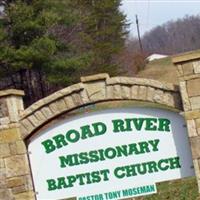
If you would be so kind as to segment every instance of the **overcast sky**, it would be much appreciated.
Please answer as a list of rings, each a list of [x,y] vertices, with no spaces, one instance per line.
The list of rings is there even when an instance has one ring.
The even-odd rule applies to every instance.
[[[121,8],[123,12],[127,15],[127,18],[131,24],[130,29],[131,34],[135,37],[137,33],[135,21],[135,15],[137,14],[139,19],[140,27],[141,34],[144,34],[144,32],[148,31],[154,27],[158,25],[160,25],[170,20],[175,20],[179,18],[183,18],[186,15],[200,15],[200,0],[167,0],[122,0],[123,4]]]

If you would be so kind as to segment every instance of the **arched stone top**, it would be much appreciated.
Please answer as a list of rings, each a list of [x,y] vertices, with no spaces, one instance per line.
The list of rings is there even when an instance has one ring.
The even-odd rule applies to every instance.
[[[148,79],[139,78],[123,77],[111,77],[107,74],[98,74],[96,75],[81,77],[81,82],[60,90],[56,92],[51,95],[40,100],[33,104],[21,113],[20,120],[22,135],[23,138],[25,138],[35,131],[40,127],[57,116],[76,108],[89,104],[94,103],[105,101],[122,100],[135,100],[155,103],[175,109],[182,110],[182,105],[178,86],[169,83],[165,83],[154,80]]]

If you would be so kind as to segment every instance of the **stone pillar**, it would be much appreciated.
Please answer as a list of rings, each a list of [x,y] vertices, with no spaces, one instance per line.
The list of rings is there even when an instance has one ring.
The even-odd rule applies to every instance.
[[[190,52],[183,54],[177,55],[172,58],[173,63],[176,65],[179,79],[180,93],[181,91],[182,100],[184,111],[184,115],[186,120],[188,131],[189,138],[191,146],[192,153],[194,166],[197,180],[198,184],[199,191],[200,193],[200,51],[192,51],[194,52]]]
[[[22,97],[24,96],[24,92],[19,90],[10,89],[8,90],[0,91],[0,199],[11,200],[31,200],[35,199],[34,196],[32,182],[28,160],[27,153],[27,149],[24,142],[21,137],[19,119],[19,113],[24,110],[23,105]]]

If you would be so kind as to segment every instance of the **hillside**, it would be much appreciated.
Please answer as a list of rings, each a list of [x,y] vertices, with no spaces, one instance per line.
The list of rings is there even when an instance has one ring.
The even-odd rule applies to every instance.
[[[145,68],[136,75],[137,77],[154,79],[156,80],[163,81],[171,83],[178,84],[178,79],[176,69],[171,60],[171,57],[166,57],[168,58],[164,58],[157,60],[152,61],[147,64]]]

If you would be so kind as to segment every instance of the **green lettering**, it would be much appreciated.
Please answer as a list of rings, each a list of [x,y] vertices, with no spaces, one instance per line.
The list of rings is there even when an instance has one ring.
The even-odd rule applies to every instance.
[[[105,124],[101,122],[99,122],[92,124],[92,125],[94,129],[94,133],[95,131],[94,135],[96,136],[103,135],[107,130],[107,128]]]
[[[151,162],[147,162],[146,165],[148,165],[148,173],[158,172],[157,165],[158,164],[154,161],[149,161]]]
[[[160,159],[158,163],[158,167],[161,171],[165,171],[169,169],[169,165],[168,164],[169,160],[167,159],[161,159],[161,161]],[[164,163],[165,163],[165,166],[161,165]]]
[[[137,130],[141,130],[143,124],[145,119],[143,118],[136,118],[132,119],[132,120],[136,129]]]
[[[48,179],[47,181],[46,179],[48,186],[48,191],[56,190],[57,189],[56,182],[54,179]]]
[[[101,177],[100,176],[99,171],[95,171],[91,173],[92,178],[92,182],[95,183],[97,183],[101,181]]]
[[[66,134],[66,138],[69,142],[73,143],[77,142],[80,138],[80,135],[78,131],[71,129],[73,130],[69,130]]]
[[[60,165],[61,168],[67,167],[67,165],[72,166],[80,164],[78,163],[78,159],[75,159],[75,157],[78,157],[78,154],[72,154],[74,155],[60,156],[59,155]]]
[[[75,182],[76,182],[76,177],[74,176],[67,176],[68,182],[68,187],[73,187]]]
[[[54,145],[52,140],[49,139],[44,141],[41,143],[44,147],[46,152],[46,153],[50,153],[54,151],[56,148],[56,146]]]
[[[121,178],[120,179],[125,177],[126,175],[124,171],[124,167],[117,167],[116,169],[115,167],[114,174],[117,178]]]
[[[103,169],[105,170],[101,170],[100,173],[101,174],[103,175],[103,181],[108,181],[109,179],[108,174],[110,173],[109,169]]]
[[[106,149],[104,154],[106,155],[104,156],[110,159],[112,159],[116,157],[116,150],[113,148],[110,147]]]
[[[135,143],[131,144],[129,144],[129,155],[135,154],[137,154],[135,155],[140,154],[140,152],[137,147],[137,144]]]
[[[146,118],[146,126],[145,130],[149,130],[147,131],[153,130],[151,131],[157,130],[157,126],[154,124],[158,121],[157,120],[156,118]]]
[[[148,142],[144,142],[146,141],[142,142],[139,142],[138,144],[140,147],[140,153],[145,153],[150,152],[149,146]]]
[[[67,141],[66,143],[64,135],[60,134],[53,137],[53,138],[56,143],[56,147],[59,148],[60,148],[67,145]]]
[[[89,163],[88,153],[87,152],[83,152],[79,154],[80,162],[80,164],[85,164]]]
[[[59,177],[58,179],[57,177],[58,185],[57,189],[67,188],[67,183],[66,185],[65,178],[63,177]]]
[[[89,154],[90,158],[90,162],[98,162],[99,160],[99,156],[97,155],[98,153],[98,151],[97,151],[93,150],[95,151],[90,151]]]
[[[163,119],[162,118],[158,119],[159,121],[159,126],[158,130],[161,131],[165,131],[169,132],[170,130],[170,122],[171,124],[170,120],[166,119]]]
[[[132,119],[125,119],[126,125],[126,131],[132,131],[131,124]]]
[[[181,167],[180,162],[180,158],[178,157],[173,157],[175,158],[171,158],[169,159],[170,165],[170,169],[182,168]]]
[[[84,126],[80,127],[80,128],[82,132],[82,134],[81,139],[85,139],[89,137],[92,137],[93,135],[93,134],[90,129],[90,127],[91,126],[88,125]]]
[[[148,142],[152,147],[153,152],[154,151],[158,151],[159,149],[158,150],[158,145],[160,141],[159,139],[154,139],[156,140],[149,140]]]
[[[114,130],[113,128],[113,132],[122,132],[126,131],[126,130],[124,126],[124,121],[120,119],[115,119],[117,120],[112,120]]]

